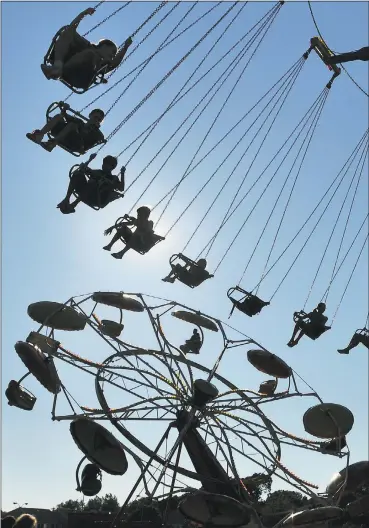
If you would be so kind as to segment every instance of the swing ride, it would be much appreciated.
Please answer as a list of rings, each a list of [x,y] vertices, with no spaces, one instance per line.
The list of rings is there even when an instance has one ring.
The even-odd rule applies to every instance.
[[[366,189],[369,131],[365,131],[336,177],[329,176],[309,197],[307,210],[295,213],[295,195],[306,191],[303,174],[309,160],[326,108],[342,70],[322,37],[312,37],[306,48],[296,52],[297,60],[254,101],[250,95],[236,114],[222,122],[229,101],[249,72],[251,62],[268,35],[285,3],[278,1],[232,45],[221,42],[248,3],[214,3],[184,28],[186,19],[199,5],[161,2],[119,48],[107,38],[94,45],[75,30],[86,15],[94,15],[101,3],[84,11],[55,34],[41,66],[44,77],[60,82],[72,91],[65,101],[51,103],[46,112],[46,125],[26,137],[50,153],[57,146],[77,158],[96,148],[87,161],[71,166],[67,197],[57,206],[64,215],[73,212],[80,201],[97,212],[123,198],[134,196],[125,211],[103,234],[114,236],[103,249],[108,252],[120,241],[124,249],[110,255],[119,261],[129,249],[149,259],[156,246],[164,247],[170,236],[186,226],[179,236],[163,282],[183,285],[192,290],[216,283],[219,271],[228,258],[241,277],[226,277],[232,317],[265,317],[287,277],[301,262],[303,254],[318,231],[326,244],[310,258],[308,272],[314,276],[306,299],[290,317],[295,325],[288,347],[294,347],[304,336],[312,341],[323,340],[325,332],[334,333],[333,324],[368,241],[367,219],[358,204]],[[273,477],[317,501],[311,509],[286,514],[274,527],[321,526],[324,522],[353,519],[363,506],[342,504],[342,496],[369,482],[369,461],[350,464],[349,435],[354,426],[354,414],[345,406],[324,401],[281,357],[219,319],[177,302],[140,293],[97,292],[60,302],[40,301],[29,305],[27,313],[40,327],[14,346],[28,372],[17,381],[11,379],[5,393],[10,406],[32,412],[38,400],[22,383],[31,374],[52,395],[51,420],[70,422],[70,433],[83,457],[76,470],[77,490],[90,497],[100,492],[104,473],[123,476],[134,467],[139,474],[113,524],[125,516],[128,503],[144,495],[150,505],[159,497],[168,501],[177,494],[184,494],[178,508],[188,521],[211,527],[239,527],[252,521],[260,528],[264,526],[249,490]],[[99,128],[133,84],[188,32],[187,50],[149,90],[125,116],[105,136]],[[323,63],[321,87],[294,110],[294,127],[282,128],[272,146],[268,142],[313,58]],[[294,464],[303,449],[318,460],[323,455],[343,459],[343,467],[321,495]],[[178,92],[143,119],[140,109],[191,60],[190,72]],[[159,45],[144,61],[128,70],[137,49],[183,7],[184,13]],[[293,433],[276,423],[266,410],[300,400],[306,406]],[[126,136],[122,151],[105,157],[101,171],[89,168],[90,161],[116,141],[118,132],[138,113],[137,137]],[[59,332],[80,332],[100,355],[86,358],[70,350]],[[67,369],[78,370],[93,390],[82,396],[68,385]],[[368,320],[339,354],[347,354],[360,343],[369,348]],[[66,102],[72,96],[88,95],[94,88],[95,98],[78,111]],[[125,87],[109,106],[99,101],[123,83]],[[157,147],[145,159],[142,147],[155,136]],[[323,286],[318,280],[323,265],[329,268],[329,283]],[[125,171],[134,158],[136,171],[125,184]],[[192,31],[201,19],[206,28],[197,40]],[[194,63],[197,51],[216,36],[209,49]],[[263,225],[254,223],[254,211],[263,210]],[[93,29],[130,5],[123,3]],[[139,33],[151,22],[156,25],[138,42]],[[125,160],[119,177],[112,174],[122,156]],[[212,361],[194,362],[190,354],[208,358],[213,351]],[[168,507],[158,519],[158,526],[165,526]],[[218,109],[210,125],[207,111]],[[343,289],[339,283],[344,274],[348,277]],[[198,133],[196,125],[207,123]],[[196,146],[186,140],[196,137]],[[326,261],[333,255],[333,267]]]
[[[133,459],[139,466],[139,477],[128,495],[116,522],[129,502],[143,492],[151,500],[158,496],[170,498],[176,493],[190,489],[179,507],[182,514],[192,521],[232,527],[243,525],[258,517],[248,490],[254,479],[262,481],[273,476],[316,498],[317,485],[306,480],[282,462],[285,449],[304,449],[318,456],[328,454],[345,460],[345,468],[329,485],[324,507],[296,514],[318,519],[339,518],[344,510],[333,500],[347,475],[352,488],[367,478],[362,466],[349,465],[349,450],[346,439],[354,425],[354,416],[348,408],[334,403],[325,403],[295,372],[286,362],[254,340],[217,319],[176,302],[141,294],[117,292],[97,292],[68,299],[65,303],[42,301],[28,305],[28,316],[41,326],[15,345],[15,351],[29,371],[52,395],[52,420],[70,422],[71,435],[84,456],[77,469],[77,486],[86,496],[93,496],[101,490],[103,472],[115,475],[125,475]],[[182,324],[188,330],[196,326],[201,336],[201,352],[208,347],[217,350],[212,364],[208,366],[190,360],[180,344],[166,334],[170,318],[178,323],[177,337]],[[304,431],[311,437],[304,438],[280,428],[267,414],[268,404],[284,405],[292,398],[306,399],[306,409],[302,419]],[[107,346],[106,359],[92,360],[69,350],[59,334],[63,332],[88,332],[102,346]],[[95,388],[99,408],[94,408],[71,388],[58,375],[59,364],[67,365],[88,375],[91,388]],[[236,353],[247,372],[247,363],[262,375],[274,379],[264,380],[259,387],[244,388],[225,376],[225,365]],[[31,411],[37,401],[22,384],[24,376],[17,382],[12,379],[6,392],[9,405]],[[125,336],[136,320],[141,330],[134,342],[125,341]],[[120,440],[102,425],[101,420],[111,424]],[[147,440],[146,427],[150,423],[152,428],[151,443]],[[79,469],[86,458],[89,462],[79,477]],[[289,526],[294,518],[288,515],[284,525]],[[100,319],[102,312],[113,319]]]

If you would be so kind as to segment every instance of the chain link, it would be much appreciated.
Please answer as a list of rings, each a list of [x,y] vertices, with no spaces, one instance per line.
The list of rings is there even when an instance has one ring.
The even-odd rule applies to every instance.
[[[83,33],[83,37],[85,37],[94,30],[103,24],[108,20],[111,18],[120,11],[124,9],[126,7],[131,3],[131,1],[127,1],[127,2],[118,8],[112,13],[106,17],[100,22],[97,24],[84,34]],[[102,4],[105,0],[100,1],[95,8],[95,10]]]

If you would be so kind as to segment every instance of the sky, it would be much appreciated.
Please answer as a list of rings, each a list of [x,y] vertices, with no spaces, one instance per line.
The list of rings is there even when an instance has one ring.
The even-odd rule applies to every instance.
[[[268,2],[239,3],[149,97],[145,97],[232,5],[224,2],[156,55],[138,77],[135,68],[153,54],[188,10],[191,3],[168,4],[135,35],[130,55],[106,86],[67,99],[75,110],[114,107],[107,115],[102,128],[106,135],[119,128],[91,165],[96,168],[106,154],[119,155],[119,166],[127,164],[126,179],[128,185],[140,176],[124,198],[97,212],[81,204],[74,215],[63,216],[55,206],[65,195],[70,167],[80,161],[61,149],[48,153],[25,138],[27,133],[43,125],[48,104],[68,98],[69,90],[59,82],[47,81],[39,68],[54,33],[89,5],[81,2],[2,2],[2,395],[10,379],[19,380],[26,372],[13,347],[38,326],[27,316],[27,305],[40,300],[65,302],[68,298],[95,291],[138,292],[173,300],[227,322],[281,357],[326,401],[348,406],[356,420],[348,438],[352,462],[368,458],[368,354],[363,346],[344,357],[335,350],[346,345],[356,329],[365,326],[368,309],[368,247],[364,250],[345,292],[346,285],[366,235],[366,223],[330,289],[326,308],[330,322],[338,308],[331,330],[315,342],[305,338],[293,350],[286,346],[293,329],[292,314],[305,306],[310,311],[322,298],[329,284],[343,234],[339,264],[368,213],[367,158],[360,180],[354,163],[318,226],[279,289],[279,285],[313,229],[319,212],[262,282],[258,294],[272,304],[252,319],[237,312],[228,320],[231,304],[225,293],[238,283],[247,290],[256,287],[268,260],[268,270],[290,242],[338,174],[368,128],[368,99],[344,73],[334,81],[305,157],[298,141],[280,167],[285,152],[266,170],[270,162],[325,87],[332,75],[315,53],[311,53],[264,142],[263,137],[272,121],[263,122],[273,102],[256,121],[264,103],[251,110],[258,100],[300,59],[316,32],[306,2],[286,2],[242,75],[255,46],[243,57],[201,115],[218,79],[240,50],[239,46],[169,111],[138,150],[139,135],[161,115],[199,65],[185,89],[194,84],[227,51],[266,14],[273,4]],[[38,397],[31,413],[10,407],[2,398],[2,510],[11,510],[15,502],[46,509],[79,494],[75,490],[75,469],[82,455],[70,437],[68,421],[51,421],[52,396],[30,375],[23,384]],[[155,207],[180,180],[195,155],[194,169],[183,182],[155,228],[168,238],[143,257],[130,251],[120,262],[101,249],[106,243],[103,231],[139,203]],[[333,50],[341,52],[362,47],[368,42],[368,4],[363,2],[313,2],[314,12],[322,35]],[[214,277],[193,291],[178,283],[166,284],[160,280],[169,270],[168,257],[185,249],[188,256],[196,258],[216,232],[237,189],[247,172],[240,198],[260,175],[266,173],[250,192],[228,224],[219,233],[207,258],[210,272],[222,261]],[[106,37],[121,45],[158,6],[157,2],[132,2],[88,35],[93,42]],[[281,460],[296,473],[318,485],[321,492],[343,460],[291,448]],[[264,412],[289,432],[310,438],[302,427],[302,414],[313,404],[310,398],[272,403]],[[220,373],[242,388],[256,389],[264,377],[247,362],[246,347],[223,360]],[[55,362],[64,385],[82,405],[96,406],[93,378],[59,361]],[[88,335],[59,333],[66,349],[102,362],[111,352],[108,346]],[[123,477],[104,476],[103,493],[113,492],[123,502],[138,473],[133,468]],[[136,346],[149,346],[150,335],[142,320],[126,315],[124,335]],[[105,2],[79,26],[83,34],[110,15],[122,3]],[[197,361],[210,368],[220,351],[215,338],[208,338]],[[211,2],[198,2],[170,39],[216,5]],[[360,62],[348,64],[346,68],[364,90],[368,92],[368,65]],[[190,336],[193,328],[169,319],[166,327],[171,339],[182,341]],[[235,176],[229,180],[203,223],[201,219],[231,173]],[[213,150],[215,144],[250,110],[246,118]],[[177,148],[173,148],[198,114],[199,118]],[[149,444],[147,433],[138,423],[136,434]],[[169,143],[172,133],[191,114],[191,118]],[[153,221],[158,220],[164,206],[153,208]],[[242,224],[246,224],[228,252],[228,247]],[[273,240],[282,218],[281,228],[270,257]],[[354,194],[356,198],[346,227],[346,220]],[[168,17],[151,34],[151,29],[168,13]],[[239,10],[240,14],[223,35],[224,30]],[[270,181],[270,185],[259,201],[263,187]],[[215,173],[210,183],[201,191],[203,184]],[[196,113],[190,113],[205,96]],[[255,143],[252,138],[263,125]],[[285,485],[275,481],[275,490]],[[153,184],[142,194],[154,176]]]

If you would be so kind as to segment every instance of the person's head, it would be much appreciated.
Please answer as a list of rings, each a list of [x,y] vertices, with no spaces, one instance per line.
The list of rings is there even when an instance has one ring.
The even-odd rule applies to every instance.
[[[203,269],[205,269],[207,265],[207,263],[206,259],[199,259],[197,262],[197,266]]]
[[[23,514],[17,518],[13,526],[13,528],[36,528],[37,526],[37,521],[36,517],[33,516],[28,514]]]
[[[1,520],[1,528],[13,528],[13,526],[16,520],[15,517],[11,516],[7,516],[2,519]]]
[[[103,121],[105,116],[104,112],[100,109],[95,109],[91,111],[89,115],[89,121],[95,125],[98,126],[100,126]]]
[[[326,309],[326,304],[322,302],[317,305],[317,311],[320,313],[324,313],[324,312]]]
[[[142,206],[137,209],[137,216],[141,218],[148,219],[151,213],[151,209],[149,207],[145,206]]]
[[[118,49],[115,43],[108,39],[101,39],[97,44],[96,46],[98,49],[100,55],[107,61],[112,60],[117,53]]]
[[[111,172],[112,171],[117,167],[118,161],[116,157],[108,155],[103,159],[102,166],[102,170],[105,171]]]

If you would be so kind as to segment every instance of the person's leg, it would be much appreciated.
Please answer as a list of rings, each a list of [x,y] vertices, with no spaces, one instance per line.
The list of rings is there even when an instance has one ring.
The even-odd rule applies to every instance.
[[[109,251],[111,250],[114,244],[122,238],[125,240],[130,237],[131,233],[131,230],[125,225],[122,226],[116,230],[116,234],[113,237],[110,243],[106,245],[103,249]]]
[[[287,345],[290,346],[295,342],[295,338],[300,328],[300,322],[297,322],[295,325],[292,336],[290,340]]]
[[[46,133],[50,131],[57,125],[63,121],[63,117],[62,114],[57,114],[48,121],[45,125],[45,126],[40,129],[36,129],[31,133],[27,133],[26,136],[29,140],[30,139],[36,143],[41,143]]]
[[[126,245],[120,252],[110,254],[115,258],[118,259],[122,259],[125,253],[130,250],[130,247]]]
[[[62,74],[64,65],[64,61],[69,52],[72,45],[76,38],[76,30],[73,26],[68,26],[60,35],[55,43],[54,50],[54,60],[53,65],[47,66],[42,63],[41,68],[44,74],[48,79],[52,78],[57,80]]]
[[[167,282],[174,283],[176,279],[176,275],[182,270],[182,266],[179,264],[175,264],[177,265],[171,265],[172,270],[171,271],[167,276],[162,279],[162,281]]]
[[[360,342],[360,336],[356,333],[355,333],[349,343],[348,346],[343,349],[338,349],[337,351],[340,353],[344,354],[348,354],[350,350],[356,347]]]
[[[87,180],[85,176],[82,171],[76,170],[72,176],[71,175],[70,181],[65,198],[59,203],[57,207],[63,212],[74,212],[75,207],[81,200],[78,198],[71,203],[70,204],[70,199],[74,192],[80,193],[87,185]]]
[[[46,150],[50,152],[59,144],[64,145],[67,138],[69,134],[74,133],[79,135],[79,131],[77,123],[70,122],[65,125],[61,131],[54,136],[54,138],[45,142],[41,143],[41,146]],[[77,143],[72,149],[72,142],[70,147],[66,145],[66,147],[73,151],[79,151],[79,143],[77,138]]]

